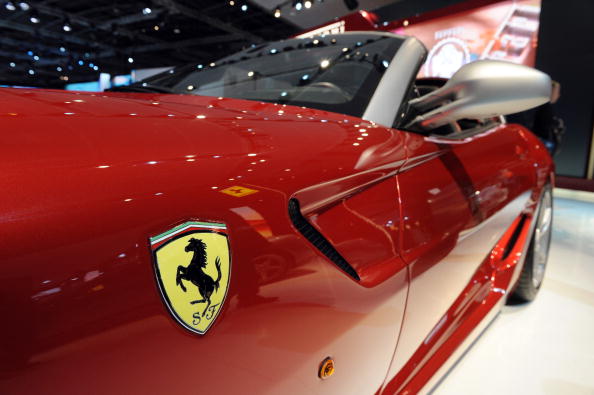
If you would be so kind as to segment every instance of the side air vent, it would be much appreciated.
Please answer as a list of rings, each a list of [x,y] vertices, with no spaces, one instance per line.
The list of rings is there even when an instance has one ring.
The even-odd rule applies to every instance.
[[[289,216],[292,222],[299,232],[321,252],[337,266],[354,279],[358,281],[361,279],[355,270],[340,254],[325,237],[306,220],[301,213],[299,206],[299,202],[295,199],[291,199],[288,206]]]
[[[514,248],[517,242],[521,232],[523,230],[525,222],[526,222],[526,215],[522,215],[522,216],[519,222],[506,246],[502,255],[501,261],[502,260],[504,260],[509,256],[511,252]]]

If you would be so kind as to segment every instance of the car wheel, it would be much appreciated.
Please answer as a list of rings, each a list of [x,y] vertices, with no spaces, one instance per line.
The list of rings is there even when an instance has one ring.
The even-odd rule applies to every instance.
[[[535,227],[525,261],[513,298],[519,301],[524,302],[532,301],[535,297],[543,282],[547,262],[551,239],[552,231],[553,210],[552,191],[551,187],[547,185],[544,190],[539,207]]]

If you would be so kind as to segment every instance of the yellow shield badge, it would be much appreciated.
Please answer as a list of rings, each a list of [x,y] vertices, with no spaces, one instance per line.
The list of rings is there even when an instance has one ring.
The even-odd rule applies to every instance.
[[[150,239],[157,282],[166,305],[173,316],[184,328],[196,333],[205,334],[219,315],[227,294],[230,276],[231,258],[226,225],[221,223],[187,222]]]

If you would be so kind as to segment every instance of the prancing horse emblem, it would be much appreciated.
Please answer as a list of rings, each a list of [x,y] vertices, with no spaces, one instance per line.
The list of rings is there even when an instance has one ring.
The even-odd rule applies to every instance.
[[[196,333],[205,334],[220,314],[228,291],[231,265],[230,251],[226,225],[221,223],[187,222],[149,239],[153,253],[154,265],[157,282],[166,306],[173,317],[185,328]]]
[[[215,263],[217,271],[217,279],[213,280],[203,269],[207,266],[207,259],[206,244],[199,239],[191,238],[188,244],[185,248],[185,252],[193,252],[194,254],[190,264],[186,267],[179,265],[177,268],[176,283],[185,293],[187,290],[182,280],[189,281],[197,287],[202,299],[190,301],[190,304],[207,303],[202,313],[203,317],[211,304],[211,297],[212,293],[218,290],[221,277],[221,265],[219,256],[216,258]]]

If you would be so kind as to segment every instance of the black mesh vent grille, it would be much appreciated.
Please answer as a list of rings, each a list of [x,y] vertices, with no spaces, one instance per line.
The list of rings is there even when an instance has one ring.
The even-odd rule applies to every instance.
[[[292,222],[299,232],[321,252],[337,266],[351,277],[358,281],[361,279],[355,270],[340,254],[325,237],[312,226],[303,216],[300,211],[299,202],[295,199],[291,199],[289,202],[289,215]]]

